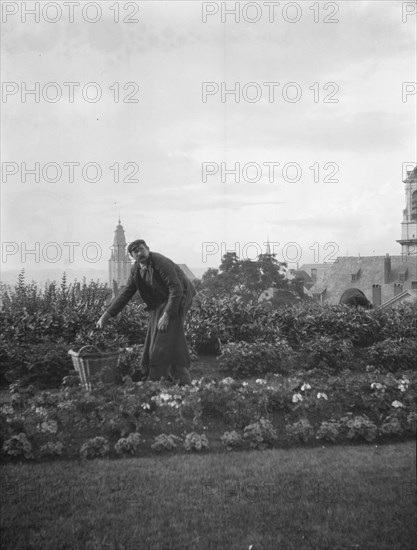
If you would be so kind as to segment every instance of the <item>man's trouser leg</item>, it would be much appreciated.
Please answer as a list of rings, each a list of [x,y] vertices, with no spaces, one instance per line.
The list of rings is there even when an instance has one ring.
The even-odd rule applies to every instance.
[[[183,347],[183,351],[179,354],[183,359],[176,364],[174,363],[172,366],[171,371],[172,379],[180,385],[184,385],[191,384],[191,377],[187,367],[188,367],[190,363],[190,359],[187,345],[184,332],[184,325],[185,317],[188,311],[188,304],[183,308],[181,308],[179,314],[181,325],[181,332],[179,345]]]

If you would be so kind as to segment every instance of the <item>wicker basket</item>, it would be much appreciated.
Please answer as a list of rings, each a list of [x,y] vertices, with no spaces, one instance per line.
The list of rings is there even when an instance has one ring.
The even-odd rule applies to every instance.
[[[100,374],[99,378],[102,382],[111,383],[115,380],[120,352],[102,352],[96,347],[92,345],[86,345],[77,352],[70,350],[68,353],[71,357],[75,369],[78,373],[82,384],[86,390],[91,391],[91,377]]]

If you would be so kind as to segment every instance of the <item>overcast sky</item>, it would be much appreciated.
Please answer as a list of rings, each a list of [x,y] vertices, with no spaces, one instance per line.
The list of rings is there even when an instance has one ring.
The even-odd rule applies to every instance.
[[[113,2],[95,2],[83,15],[75,4],[72,24],[68,7],[63,8],[60,21],[55,6],[40,1],[39,23],[28,13],[25,21],[21,3],[3,2],[3,65],[2,142],[2,234],[3,248],[2,269],[106,268],[119,212],[128,241],[143,237],[153,250],[193,267],[218,267],[223,244],[232,251],[239,242],[241,254],[254,257],[257,249],[246,244],[274,242],[278,260],[298,259],[300,264],[347,255],[400,254],[400,226],[404,201],[405,162],[410,170],[416,161],[416,23],[415,2],[381,1],[281,2],[279,6],[240,2],[240,21],[225,13],[235,2],[161,1],[119,2],[119,15]],[[59,182],[46,182],[41,169],[48,163],[56,163],[63,172]],[[21,163],[31,168],[40,163],[40,182],[30,173],[22,183]],[[102,253],[100,261],[91,263],[95,249],[81,250],[88,243],[97,243]],[[21,255],[22,242],[31,250],[40,242],[41,256]],[[231,173],[222,173],[222,162],[228,171],[240,163],[240,183]],[[94,183],[96,172],[93,165],[81,174],[86,163],[98,163],[103,175]],[[239,103],[232,94],[222,95],[221,90],[233,88],[240,84]],[[24,87],[31,89],[39,82],[40,98],[24,93]],[[55,252],[53,241],[61,247],[62,259],[54,264]],[[74,264],[65,242],[81,243],[74,248]],[[58,173],[50,164],[45,176],[53,180]],[[63,163],[74,163],[74,182],[69,181],[69,167]],[[114,182],[117,162],[120,182]],[[68,100],[71,81],[74,99]],[[94,102],[98,90],[102,98]]]

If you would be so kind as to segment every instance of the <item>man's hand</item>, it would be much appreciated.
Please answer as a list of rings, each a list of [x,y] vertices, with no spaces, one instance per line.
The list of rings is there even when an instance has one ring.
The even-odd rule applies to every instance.
[[[169,320],[168,314],[164,313],[158,322],[158,330],[161,332],[166,332],[168,328]]]
[[[96,324],[96,328],[99,329],[104,329],[105,325],[106,325],[109,318],[109,317],[108,313],[104,313]]]

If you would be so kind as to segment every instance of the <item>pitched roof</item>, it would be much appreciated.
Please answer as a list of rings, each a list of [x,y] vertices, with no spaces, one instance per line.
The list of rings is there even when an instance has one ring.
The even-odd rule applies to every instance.
[[[191,271],[186,264],[178,264],[178,265],[187,277],[192,281],[197,279],[197,278]]]
[[[363,291],[367,298],[372,302],[372,284],[381,284],[382,303],[393,297],[393,286],[395,282],[399,282],[399,273],[406,273],[406,280],[402,282],[404,290],[411,289],[411,281],[417,281],[417,258],[409,256],[388,256],[391,266],[388,282],[385,282],[384,275],[386,256],[372,256],[368,257],[340,257],[325,270],[318,271],[316,283],[311,288],[311,293],[318,294],[326,291],[326,300],[332,304],[337,304],[343,292],[349,288],[357,288]],[[352,281],[352,274],[357,274],[360,269],[358,280]]]
[[[378,309],[387,309],[391,307],[394,307],[400,303],[407,302],[417,302],[417,290],[412,290],[406,289],[408,290],[403,291],[381,305]]]

